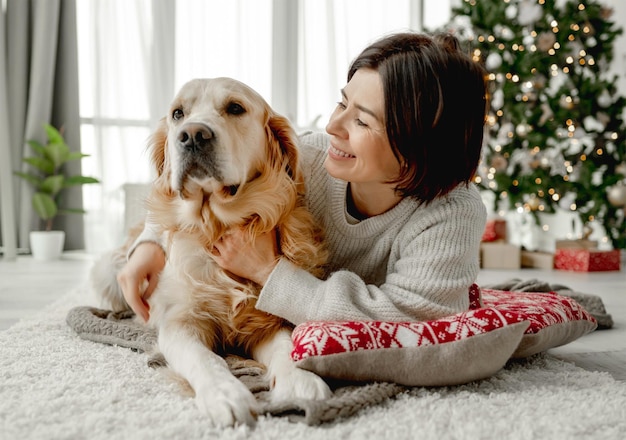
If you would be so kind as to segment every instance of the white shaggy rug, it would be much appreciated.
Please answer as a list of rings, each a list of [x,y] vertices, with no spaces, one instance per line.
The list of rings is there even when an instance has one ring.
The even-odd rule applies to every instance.
[[[608,373],[590,372],[548,356],[538,356],[524,362],[512,363],[490,379],[462,386],[439,388],[415,388],[383,403],[364,409],[353,416],[317,426],[291,422],[285,417],[261,416],[254,427],[243,426],[222,430],[208,428],[191,399],[180,394],[178,387],[157,370],[146,367],[147,355],[119,347],[114,347],[82,340],[66,325],[65,319],[68,311],[77,305],[97,305],[83,287],[69,293],[33,318],[19,323],[0,333],[0,439],[261,439],[536,439],[623,439],[626,434],[626,382],[615,381]]]

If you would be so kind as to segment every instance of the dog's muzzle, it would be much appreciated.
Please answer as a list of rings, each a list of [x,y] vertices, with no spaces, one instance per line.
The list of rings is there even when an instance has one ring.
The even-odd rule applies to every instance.
[[[180,162],[179,173],[176,177],[178,189],[182,189],[187,178],[189,177],[201,179],[206,178],[213,178],[217,180],[221,180],[221,175],[218,164],[216,145],[218,141],[214,132],[208,124],[195,122],[182,125],[177,133],[176,142],[177,152]]]

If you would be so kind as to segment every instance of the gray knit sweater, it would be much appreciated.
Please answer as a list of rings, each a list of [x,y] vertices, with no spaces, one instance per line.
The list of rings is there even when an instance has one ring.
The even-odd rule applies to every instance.
[[[338,180],[328,175],[323,165],[328,144],[328,135],[321,133],[303,135],[300,139],[300,149],[307,182],[309,208],[325,230],[326,241],[330,251],[329,276],[323,280],[318,279],[284,259],[280,260],[261,292],[257,304],[258,309],[280,316],[295,324],[316,320],[362,320],[407,321],[434,319],[468,309],[469,305],[468,288],[475,281],[479,268],[479,246],[486,222],[486,210],[476,186],[461,185],[444,197],[437,199],[426,205],[407,197],[393,208],[383,214],[358,222],[348,215],[346,201],[347,182]],[[163,242],[155,226],[148,223],[130,251],[143,241]]]
[[[468,288],[475,281],[479,268],[479,246],[486,222],[486,210],[478,191],[473,184],[468,187],[461,185],[445,196],[426,205],[408,197],[386,213],[356,223],[347,213],[346,198],[347,183],[330,177],[323,166],[329,136],[322,133],[301,136],[300,141],[303,164],[308,176],[307,182],[309,207],[314,215],[324,227],[330,252],[330,275],[324,280],[318,279],[282,258],[261,291],[257,304],[258,309],[280,316],[295,324],[315,320],[374,320],[397,321],[434,319],[468,309],[469,304]]]

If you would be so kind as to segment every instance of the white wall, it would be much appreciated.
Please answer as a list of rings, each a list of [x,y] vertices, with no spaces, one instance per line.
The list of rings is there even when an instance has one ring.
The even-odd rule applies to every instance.
[[[618,75],[620,79],[618,85],[621,96],[626,96],[626,2],[623,0],[603,0],[600,2],[614,9],[614,12],[611,20],[621,27],[625,33],[618,37],[615,42],[615,50],[612,68],[611,71]]]

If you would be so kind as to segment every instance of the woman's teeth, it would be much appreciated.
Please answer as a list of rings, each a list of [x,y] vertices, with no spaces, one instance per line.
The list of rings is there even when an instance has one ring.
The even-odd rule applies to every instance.
[[[330,148],[334,155],[341,156],[339,157],[352,158],[356,156],[351,155],[332,146],[330,146]]]

